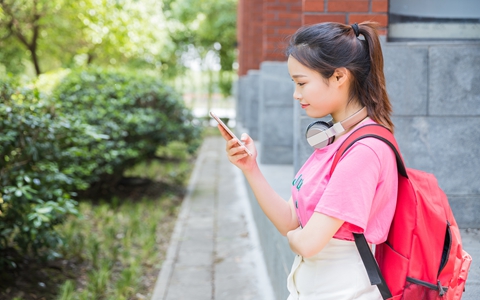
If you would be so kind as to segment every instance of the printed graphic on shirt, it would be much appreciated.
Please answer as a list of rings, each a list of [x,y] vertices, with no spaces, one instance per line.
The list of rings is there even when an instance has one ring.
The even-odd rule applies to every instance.
[[[298,201],[294,199],[293,199],[295,204],[297,215],[298,220],[299,224],[300,227],[303,228],[303,224],[302,224],[298,209],[299,209]]]
[[[302,175],[301,173],[298,177],[293,180],[292,185],[295,186],[296,186],[297,191],[300,191],[301,186],[302,188],[303,182]]]

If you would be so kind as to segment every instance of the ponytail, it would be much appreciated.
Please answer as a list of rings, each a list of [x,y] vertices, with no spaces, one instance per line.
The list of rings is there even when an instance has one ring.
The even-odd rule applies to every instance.
[[[337,68],[344,67],[350,71],[352,76],[349,101],[356,99],[367,108],[368,116],[376,122],[385,126],[393,132],[394,125],[390,117],[392,109],[386,90],[385,78],[383,70],[383,56],[377,30],[377,24],[372,22],[364,22],[350,26],[338,23],[322,23],[300,28],[291,38],[286,54],[293,57],[305,66],[318,72],[325,78],[329,79]]]
[[[366,79],[364,88],[367,97],[364,98],[362,102],[367,107],[368,115],[376,122],[384,125],[392,131],[394,126],[390,118],[392,110],[391,104],[386,89],[386,83],[384,73],[384,64],[383,55],[377,29],[378,24],[370,22],[363,22],[358,25],[359,30],[359,34],[363,35],[365,39],[370,61],[370,69]]]

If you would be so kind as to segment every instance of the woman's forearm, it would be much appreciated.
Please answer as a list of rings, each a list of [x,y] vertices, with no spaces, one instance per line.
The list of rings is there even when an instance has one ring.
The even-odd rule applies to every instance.
[[[307,258],[312,256],[320,252],[344,223],[344,221],[339,219],[316,212],[314,212],[311,218],[303,229],[298,228],[289,232],[288,233],[287,237],[289,241],[289,245],[293,252]]]
[[[258,167],[258,165],[250,170],[243,172],[259,204],[263,211],[269,219],[275,226],[284,237],[289,231],[298,227],[298,220],[291,200],[288,202],[275,192],[263,175]]]

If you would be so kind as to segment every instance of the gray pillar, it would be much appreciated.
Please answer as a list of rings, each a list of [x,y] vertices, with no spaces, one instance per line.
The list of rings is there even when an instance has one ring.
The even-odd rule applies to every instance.
[[[247,130],[252,139],[258,140],[259,114],[259,102],[260,96],[259,92],[260,70],[249,70],[247,74],[247,82],[245,88],[246,95],[245,99],[246,103],[246,107],[244,119],[244,126]]]
[[[238,120],[239,100],[238,102],[239,96],[239,86],[238,80],[234,80],[232,84],[232,90],[231,88],[232,95],[234,99],[235,109],[235,120],[234,118],[235,123],[233,123],[232,127],[235,127]],[[232,123],[228,124],[226,124],[230,126]]]
[[[293,164],[293,103],[293,84],[289,75],[286,62],[262,62],[260,70],[260,98],[259,121],[259,138],[262,149],[261,163],[266,164]]]
[[[247,76],[240,76],[236,83],[237,87],[236,88],[236,94],[235,98],[236,102],[236,126],[240,127],[243,126],[246,112],[246,99],[247,91],[246,93],[247,81]]]

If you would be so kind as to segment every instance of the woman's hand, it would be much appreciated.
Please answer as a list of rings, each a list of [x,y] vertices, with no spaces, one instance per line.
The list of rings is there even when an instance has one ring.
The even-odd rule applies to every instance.
[[[302,229],[300,226],[295,229],[288,232],[286,236],[289,242],[290,247],[292,251],[296,254],[300,254],[296,248],[295,245],[295,241],[298,240],[298,236]]]
[[[316,254],[321,251],[343,224],[344,221],[315,211],[312,216],[303,229],[298,228],[287,233],[289,244],[293,252],[307,258]]]
[[[227,142],[226,145],[226,150],[229,161],[243,171],[248,171],[257,166],[256,162],[257,152],[253,141],[250,136],[246,134],[242,134],[241,140],[245,146],[239,145],[236,139],[231,137],[220,124],[216,127],[218,127],[222,135]],[[249,156],[247,152],[245,151],[245,147],[247,147],[253,155]]]

